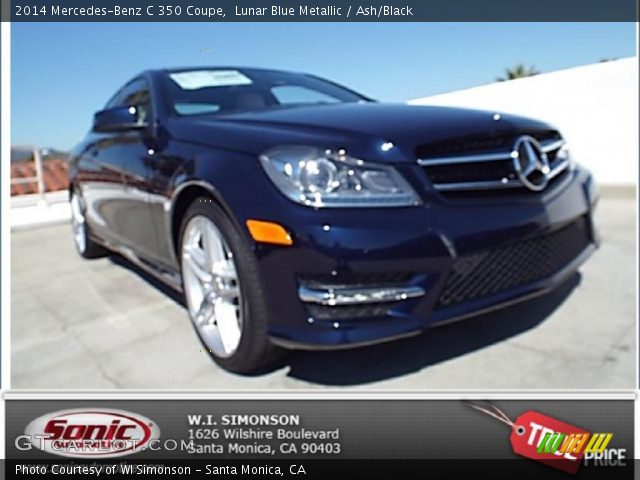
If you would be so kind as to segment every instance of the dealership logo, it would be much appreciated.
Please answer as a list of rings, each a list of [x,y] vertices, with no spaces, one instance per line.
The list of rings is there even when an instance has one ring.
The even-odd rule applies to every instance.
[[[511,431],[509,439],[514,453],[523,457],[540,462],[570,474],[577,474],[581,465],[606,466],[626,466],[626,448],[607,449],[614,433],[604,433],[590,432],[543,413],[528,409],[513,420],[496,406],[489,402],[486,406],[471,404],[469,406],[509,426]]]
[[[160,431],[157,425],[149,419],[141,415],[121,410],[96,408],[81,408],[54,412],[37,418],[28,424],[25,430],[25,438],[35,447],[46,452],[61,456],[77,458],[107,458],[128,455],[143,449],[160,436]]]
[[[535,191],[542,191],[547,185],[549,180],[550,168],[549,161],[540,144],[534,137],[526,135],[518,137],[511,153],[514,168],[519,179],[528,189]]]

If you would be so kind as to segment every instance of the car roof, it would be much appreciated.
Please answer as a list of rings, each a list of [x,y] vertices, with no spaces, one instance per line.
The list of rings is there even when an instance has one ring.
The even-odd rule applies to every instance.
[[[283,73],[309,75],[303,72],[299,72],[276,69],[230,65],[217,66],[205,65],[199,65],[201,66],[179,67],[156,69],[151,69],[142,73],[148,73],[153,75],[199,70],[237,70],[247,72],[262,72]]]

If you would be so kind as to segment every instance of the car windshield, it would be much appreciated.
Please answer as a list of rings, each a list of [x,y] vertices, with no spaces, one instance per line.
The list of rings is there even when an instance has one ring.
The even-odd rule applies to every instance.
[[[170,111],[179,116],[193,115],[233,113],[296,106],[371,101],[365,97],[333,83],[310,75],[261,70],[239,69],[203,69],[168,72],[165,76],[165,100]]]

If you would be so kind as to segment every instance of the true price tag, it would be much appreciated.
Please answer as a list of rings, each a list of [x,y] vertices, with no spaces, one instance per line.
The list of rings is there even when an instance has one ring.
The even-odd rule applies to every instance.
[[[515,422],[494,405],[490,405],[486,408],[475,405],[469,406],[488,415],[507,425],[511,428],[510,442],[514,453],[558,469],[570,474],[577,474],[582,463],[584,442],[589,439],[589,432],[585,430],[536,411],[530,410],[525,412],[516,418]]]
[[[577,474],[584,454],[581,448],[577,454],[572,447],[580,446],[582,440],[588,439],[588,432],[585,430],[536,411],[529,410],[517,417],[514,423],[514,427],[510,436],[510,440],[514,453],[543,463],[571,474]],[[563,443],[569,441],[567,451],[561,451]],[[566,434],[564,436],[555,434]]]

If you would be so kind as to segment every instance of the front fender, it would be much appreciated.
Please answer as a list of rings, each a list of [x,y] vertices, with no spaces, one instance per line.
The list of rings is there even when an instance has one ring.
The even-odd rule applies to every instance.
[[[165,224],[167,228],[166,234],[171,246],[171,252],[176,255],[181,218],[189,204],[199,196],[208,195],[222,207],[241,233],[245,234],[251,248],[256,247],[246,228],[246,220],[251,218],[267,220],[280,216],[276,213],[283,210],[289,201],[273,186],[260,165],[258,158],[244,153],[208,149],[194,153],[191,159],[186,159],[180,168],[171,179],[169,199],[165,206]]]

